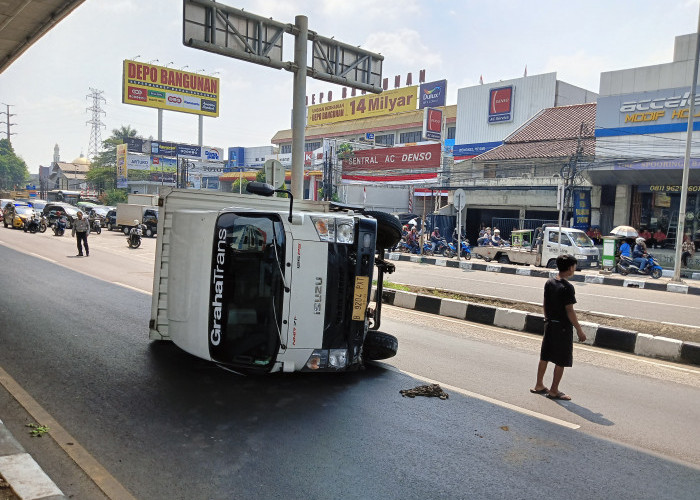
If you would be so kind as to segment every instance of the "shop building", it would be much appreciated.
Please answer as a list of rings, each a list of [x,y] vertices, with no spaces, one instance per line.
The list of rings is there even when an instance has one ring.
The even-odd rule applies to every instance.
[[[696,34],[675,37],[673,62],[656,65],[601,73],[596,122],[596,166],[589,172],[592,182],[611,194],[613,225],[628,225],[654,233],[660,229],[666,236],[666,246],[674,246],[677,230],[688,118]],[[700,157],[697,151],[697,141],[692,149],[685,225],[686,233],[700,247]],[[699,139],[700,121],[694,121],[693,142]],[[696,113],[700,113],[700,98],[695,95]]]

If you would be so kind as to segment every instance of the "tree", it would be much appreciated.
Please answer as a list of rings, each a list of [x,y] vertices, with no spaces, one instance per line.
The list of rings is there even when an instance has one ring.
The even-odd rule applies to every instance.
[[[120,128],[112,130],[112,135],[103,141],[102,145],[102,149],[93,160],[86,176],[87,182],[97,188],[104,191],[116,188],[116,149],[118,145],[126,142],[127,138],[133,137],[137,137],[137,131],[128,125],[122,125]]]
[[[104,205],[115,206],[119,203],[126,203],[128,199],[128,196],[125,190],[121,189],[111,189],[106,191],[101,195],[100,200]]]
[[[16,155],[12,146],[8,139],[0,139],[0,189],[5,189],[10,190],[19,187],[23,188],[29,174],[26,164],[21,158]]]
[[[238,178],[232,185],[232,189],[230,190],[234,193],[247,193],[246,188],[246,187],[249,182],[246,178],[242,178],[242,182]],[[240,186],[240,191],[239,188],[239,184]]]

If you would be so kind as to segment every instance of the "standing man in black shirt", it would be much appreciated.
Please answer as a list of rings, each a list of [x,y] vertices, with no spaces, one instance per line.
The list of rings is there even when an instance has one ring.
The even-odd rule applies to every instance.
[[[543,305],[545,321],[544,334],[542,344],[535,388],[529,391],[533,393],[543,394],[552,399],[571,400],[571,397],[560,391],[559,386],[565,367],[571,367],[573,356],[573,329],[575,329],[580,342],[586,341],[586,337],[578,321],[573,306],[576,302],[574,287],[566,280],[575,274],[577,262],[572,255],[561,255],[555,260],[559,271],[557,277],[549,279],[545,284]],[[552,385],[549,389],[542,382],[549,362],[555,363]]]

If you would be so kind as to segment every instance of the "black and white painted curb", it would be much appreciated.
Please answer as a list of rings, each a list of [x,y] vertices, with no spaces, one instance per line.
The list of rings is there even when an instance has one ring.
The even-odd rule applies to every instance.
[[[55,484],[44,472],[34,459],[26,452],[0,420],[0,473],[18,497],[22,500],[67,500],[67,498]]]
[[[432,257],[422,257],[418,255],[410,255],[398,253],[388,253],[387,259],[395,261],[403,261],[454,268],[458,268],[464,271],[482,271],[547,278],[557,275],[557,271],[548,269],[537,269],[527,266],[504,265],[497,263],[474,262],[474,260],[461,261]],[[630,277],[626,278],[609,276],[600,274],[596,271],[582,270],[568,280],[572,281],[654,290],[696,295],[700,295],[700,286],[674,283],[666,283],[647,279]],[[700,280],[700,273],[696,272],[689,273],[685,272],[682,277],[692,280]],[[664,276],[673,277],[668,275],[669,271],[664,271]]]
[[[383,289],[383,303],[390,305],[482,324],[542,335],[544,331],[544,316],[523,311],[425,295],[390,289]],[[688,342],[585,322],[580,322],[587,338],[584,344],[620,351],[642,356],[700,365],[700,343]]]

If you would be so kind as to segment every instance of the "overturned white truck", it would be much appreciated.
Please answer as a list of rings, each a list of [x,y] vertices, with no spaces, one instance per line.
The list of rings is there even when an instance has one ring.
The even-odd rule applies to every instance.
[[[379,331],[383,274],[393,272],[394,266],[384,260],[384,250],[396,244],[400,238],[401,228],[397,219],[389,214],[323,202],[302,201],[268,196],[276,192],[271,185],[250,182],[248,190],[267,197],[200,190],[166,189],[159,199],[160,212],[150,326],[150,339],[171,340],[183,350],[239,373],[253,373],[307,371],[338,371],[356,369],[367,360],[385,359],[396,354],[398,343],[395,337]],[[377,268],[377,302],[370,303],[373,273]]]

